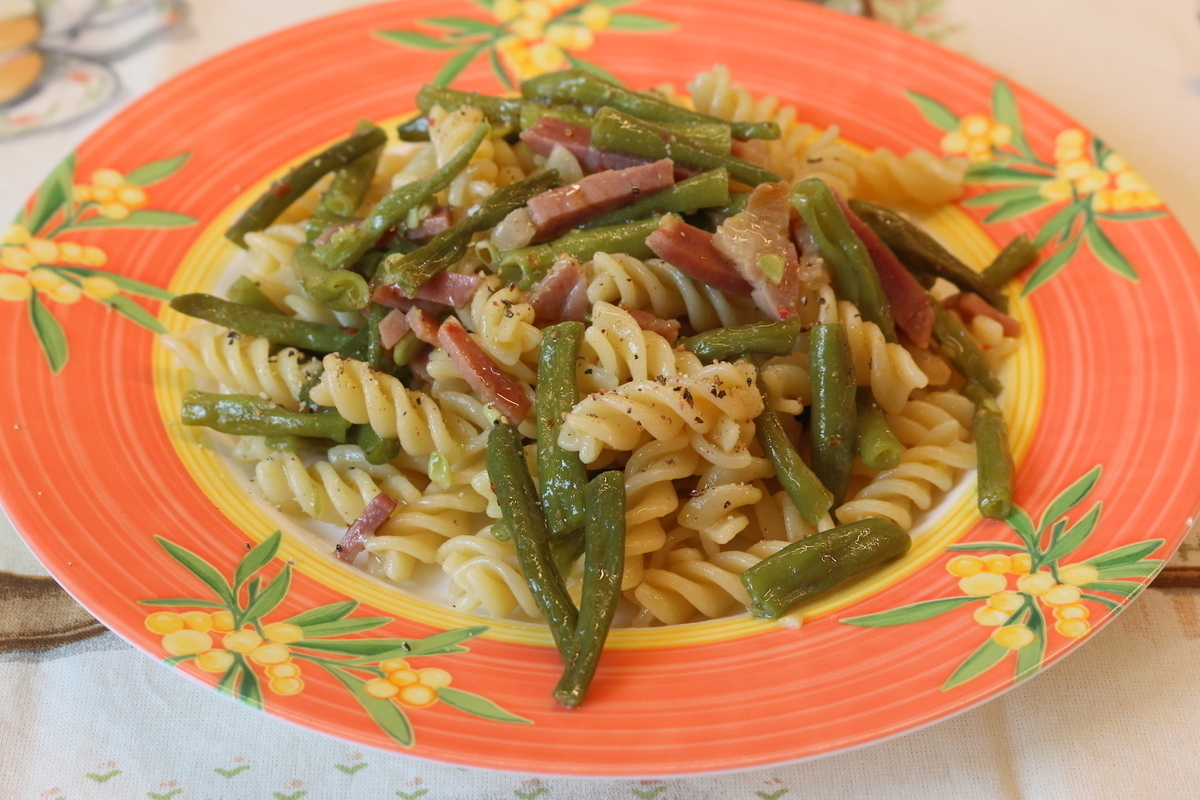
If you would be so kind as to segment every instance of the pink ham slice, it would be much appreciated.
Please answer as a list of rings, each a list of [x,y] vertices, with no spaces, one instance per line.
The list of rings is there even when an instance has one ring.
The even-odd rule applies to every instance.
[[[538,319],[553,322],[565,320],[583,321],[589,309],[587,294],[586,276],[578,260],[569,254],[565,253],[560,256],[546,276],[532,288],[526,299],[533,308]]]
[[[621,207],[641,197],[671,186],[674,182],[673,162],[668,158],[654,162],[618,170],[607,170],[589,175],[574,183],[547,191],[532,198],[527,205],[530,217],[536,228],[536,237],[543,239],[580,224],[587,220]]]
[[[773,319],[782,319],[794,315],[800,288],[800,267],[796,246],[790,239],[791,219],[790,190],[785,181],[759,184],[747,198],[745,210],[725,220],[714,235],[712,241],[714,248],[732,262],[740,274],[752,287],[751,296],[762,311]],[[783,268],[778,280],[768,277],[760,266],[764,257],[783,259]]]
[[[954,308],[968,325],[977,316],[983,316],[993,319],[1000,323],[1006,336],[1015,337],[1020,336],[1021,326],[1020,322],[998,310],[992,306],[978,294],[970,292],[956,295],[942,304],[948,308]]]
[[[735,265],[713,246],[713,234],[687,224],[677,215],[670,214],[665,216],[657,229],[647,237],[646,244],[658,256],[687,275],[718,290],[743,296],[750,296],[753,288],[739,273]]]
[[[641,309],[624,309],[643,330],[654,332],[662,336],[670,342],[674,342],[677,338],[682,324],[677,320],[669,320],[661,318]]]
[[[443,322],[438,332],[438,342],[446,350],[458,371],[477,394],[496,407],[511,424],[518,425],[523,422],[530,410],[531,403],[522,386],[500,368],[495,362],[470,335],[456,317],[450,317]]]
[[[379,331],[381,343],[385,349],[391,350],[398,343],[409,333],[411,329],[407,322],[405,312],[399,309],[393,309],[379,322]]]
[[[419,241],[430,238],[448,228],[452,222],[452,215],[448,206],[438,206],[435,210],[419,223],[417,227],[407,230],[404,235],[410,240]]]
[[[468,304],[482,280],[481,276],[456,273],[442,272],[427,281],[414,299],[406,297],[397,286],[382,284],[377,287],[371,297],[374,302],[394,308],[405,310],[416,307],[435,312],[442,306],[461,308]]]
[[[438,322],[436,317],[428,312],[418,308],[411,308],[406,313],[406,321],[411,331],[422,341],[436,346],[439,342],[438,335]]]
[[[852,230],[863,243],[874,265],[885,295],[890,305],[895,324],[917,348],[926,349],[931,339],[934,315],[931,301],[926,291],[867,224],[856,215],[843,199],[838,197],[839,204]]]
[[[520,137],[533,152],[543,156],[549,156],[555,145],[561,145],[574,155],[585,172],[593,173],[605,170],[618,170],[651,162],[649,159],[596,148],[591,145],[591,128],[575,125],[547,116],[540,119],[532,126],[521,132]]]
[[[336,547],[337,558],[351,564],[363,550],[366,542],[388,518],[398,504],[396,500],[386,493],[380,493],[367,504],[362,513],[349,528]]]

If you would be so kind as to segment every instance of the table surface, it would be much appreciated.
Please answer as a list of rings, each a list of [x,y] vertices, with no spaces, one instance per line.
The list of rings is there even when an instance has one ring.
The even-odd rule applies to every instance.
[[[174,674],[104,630],[51,582],[0,513],[0,708],[0,797],[56,800],[92,798],[277,798],[371,797],[432,798],[648,798],[658,800],[713,798],[956,798],[1193,797],[1200,773],[1194,742],[1200,739],[1200,678],[1192,667],[1200,653],[1200,543],[1194,530],[1153,589],[1085,647],[1045,674],[985,705],[905,736],[818,761],[728,775],[669,780],[582,781],[465,770],[357,748],[241,707]],[[1194,242],[1200,241],[1200,165],[1191,148],[1200,138],[1200,8],[1194,0],[1130,3],[1119,0],[828,0],[848,13],[865,13],[960,51],[1038,92],[1105,138],[1135,166],[1178,216]],[[52,0],[43,2],[49,23],[74,30],[74,39],[50,29],[41,44],[48,52],[72,42],[86,66],[109,81],[102,98],[71,111],[56,110],[55,124],[18,134],[12,105],[0,111],[0,218],[9,218],[57,161],[121,108],[171,76],[227,48],[288,25],[365,3],[352,0]],[[88,37],[88,13],[104,7],[126,7],[125,21]],[[33,4],[34,0],[0,0],[0,20]]]

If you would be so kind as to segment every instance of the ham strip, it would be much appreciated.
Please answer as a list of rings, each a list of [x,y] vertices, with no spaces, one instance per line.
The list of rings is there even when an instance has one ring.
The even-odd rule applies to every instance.
[[[753,288],[738,272],[736,266],[713,246],[713,235],[686,223],[677,215],[670,214],[665,216],[657,229],[647,237],[646,244],[659,257],[694,279],[722,291],[743,296],[750,296]]]
[[[618,170],[650,163],[648,159],[593,147],[591,143],[591,129],[584,126],[575,125],[547,116],[541,118],[532,126],[521,132],[520,137],[533,152],[548,157],[556,145],[561,145],[572,153],[586,172],[593,173],[605,170]]]
[[[447,352],[458,371],[475,392],[487,402],[495,406],[512,425],[519,425],[525,419],[531,408],[531,403],[522,386],[500,368],[495,362],[469,334],[457,318],[449,317],[442,324],[438,332],[438,342]]]
[[[532,306],[538,319],[553,322],[565,320],[584,321],[589,308],[586,291],[586,278],[579,261],[569,254],[565,253],[560,256],[546,276],[533,287],[526,297],[526,301]]]
[[[544,192],[532,198],[527,205],[530,217],[536,228],[536,238],[549,238],[559,232],[576,226],[592,218],[621,207],[641,197],[671,186],[674,182],[673,162],[668,158],[654,162],[618,170],[608,170],[589,175],[574,183]]]
[[[679,320],[669,320],[661,318],[641,309],[624,309],[643,330],[654,332],[662,336],[670,342],[674,342],[678,337],[681,326]]]
[[[452,216],[449,206],[439,206],[419,223],[417,227],[407,230],[404,235],[408,240],[419,241],[428,239],[449,227],[452,222]]]
[[[427,281],[418,293],[415,299],[407,298],[396,285],[380,284],[373,293],[372,301],[380,304],[406,311],[415,307],[434,313],[438,312],[443,306],[461,308],[468,304],[482,280],[481,276],[456,273],[442,272]]]
[[[725,220],[713,236],[712,243],[715,249],[731,261],[739,273],[753,288],[751,296],[762,311],[774,320],[782,319],[794,315],[800,291],[800,267],[796,246],[790,239],[791,219],[790,190],[785,181],[759,184],[747,198],[745,210]],[[769,260],[776,261],[777,271],[770,275],[764,273],[763,266]]]
[[[948,308],[953,307],[968,325],[977,316],[983,316],[988,317],[1000,323],[1006,336],[1013,337],[1020,336],[1021,326],[1020,322],[995,308],[979,295],[972,292],[955,295],[952,303],[949,299],[942,304]]]
[[[409,333],[411,329],[406,320],[405,312],[399,309],[392,309],[380,322],[378,327],[381,343],[385,349],[390,350]]]
[[[337,557],[347,563],[352,563],[364,549],[366,541],[374,535],[379,528],[389,517],[398,504],[396,500],[389,495],[381,492],[369,502],[362,513],[349,528],[335,548]]]
[[[436,346],[439,342],[438,335],[438,321],[433,314],[418,308],[410,308],[406,314],[406,321],[411,331],[422,341]]]
[[[934,315],[931,301],[926,291],[868,225],[859,218],[842,198],[838,197],[839,204],[851,228],[865,246],[879,276],[881,285],[890,306],[896,326],[901,329],[915,346],[922,349],[927,348],[931,339]]]

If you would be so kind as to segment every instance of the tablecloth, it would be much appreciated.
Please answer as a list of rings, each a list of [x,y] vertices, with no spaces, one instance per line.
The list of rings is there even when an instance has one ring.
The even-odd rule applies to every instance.
[[[992,702],[917,732],[816,761],[732,774],[668,780],[596,780],[549,778],[457,768],[355,747],[257,713],[188,681],[106,632],[49,581],[4,517],[0,518],[0,799],[290,800],[349,797],[694,800],[705,798],[1018,798],[1195,797],[1200,790],[1200,600],[1200,542],[1194,530],[1155,587],[1065,662]],[[1200,135],[1200,7],[1192,0],[1133,3],[1113,0],[829,0],[831,5],[940,41],[1037,91],[1113,144],[1166,200],[1195,241],[1200,241],[1200,165],[1192,150]],[[0,218],[9,218],[57,160],[121,108],[172,75],[231,46],[295,23],[362,3],[343,0],[40,0],[47,60],[40,86],[0,108]],[[34,10],[34,0],[0,0],[0,21]]]

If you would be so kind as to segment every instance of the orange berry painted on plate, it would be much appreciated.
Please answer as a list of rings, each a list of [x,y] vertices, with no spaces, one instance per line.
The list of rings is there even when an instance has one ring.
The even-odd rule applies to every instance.
[[[379,667],[384,673],[389,673],[401,670],[405,670],[409,669],[409,665],[407,661],[402,659],[389,659],[384,661],[380,662]]]
[[[1007,586],[1007,579],[1002,575],[986,572],[981,573],[962,578],[959,582],[959,588],[966,594],[978,597],[986,597],[1005,590]]]
[[[234,622],[232,613],[227,610],[218,610],[211,613],[212,629],[219,632],[225,632],[232,631],[234,627]]]
[[[1085,620],[1090,616],[1090,612],[1088,608],[1081,603],[1060,606],[1053,608],[1053,614],[1056,619],[1061,620]]]
[[[41,238],[32,238],[25,244],[25,248],[42,264],[50,264],[58,261],[59,253],[59,247],[55,242]]]
[[[1080,589],[1074,586],[1060,584],[1053,587],[1044,594],[1041,599],[1050,606],[1063,606],[1075,604],[1081,599],[1081,593]]]
[[[212,640],[208,633],[184,628],[167,634],[162,638],[162,647],[173,656],[188,655],[196,655],[212,648]]]
[[[264,666],[284,663],[291,659],[291,651],[285,645],[274,642],[270,642],[258,646],[248,654],[249,658],[256,663]]]
[[[367,694],[378,699],[389,699],[396,696],[400,691],[400,687],[386,679],[380,678],[375,678],[365,682],[364,689]]]
[[[1099,572],[1097,568],[1091,565],[1085,564],[1073,564],[1062,567],[1058,572],[1061,582],[1072,586],[1085,586],[1098,580],[1099,578]]]
[[[111,278],[101,275],[94,275],[82,279],[82,290],[88,296],[98,300],[106,300],[114,297],[120,293],[119,286]]]
[[[23,302],[29,299],[32,295],[33,288],[25,276],[8,273],[0,273],[0,300],[14,302]]]
[[[1015,553],[1010,557],[1011,565],[1011,572],[1018,575],[1030,574],[1032,567],[1032,560],[1029,553]]]
[[[1050,572],[1038,572],[1019,577],[1017,581],[1017,589],[1032,596],[1041,596],[1058,584]]]
[[[1002,646],[1014,650],[1026,647],[1033,643],[1036,637],[1030,628],[1021,624],[1013,624],[997,628],[992,634],[993,641]]]
[[[396,685],[402,687],[411,684],[416,683],[420,681],[420,676],[418,672],[412,669],[403,669],[387,673],[387,679]]]
[[[1010,614],[1016,611],[1025,603],[1025,599],[1019,593],[1005,590],[994,594],[989,597],[987,601],[987,605],[993,608]]]
[[[235,652],[243,654],[248,654],[257,648],[262,642],[262,638],[256,631],[250,630],[242,630],[229,633],[225,635],[223,641],[226,648]]]
[[[301,670],[298,664],[292,661],[288,661],[282,663],[274,664],[267,666],[264,670],[265,674],[270,678],[298,678],[301,674]]]
[[[992,553],[982,557],[985,570],[995,574],[1002,575],[1011,571],[1012,563],[1010,556],[1002,553]]]
[[[984,563],[982,559],[976,556],[970,555],[959,555],[952,558],[947,562],[946,567],[947,572],[956,577],[964,578],[976,575],[984,571]]]
[[[291,677],[285,678],[273,678],[268,683],[268,688],[274,693],[281,696],[288,696],[300,693],[304,687],[303,679]]]
[[[417,670],[421,683],[435,689],[442,688],[451,684],[452,677],[449,672],[439,668],[430,667]]]
[[[184,620],[180,614],[173,612],[164,611],[153,613],[147,616],[144,623],[147,629],[154,633],[163,635],[175,632],[184,628],[185,624]]]
[[[304,634],[301,627],[292,623],[282,622],[275,622],[263,626],[263,636],[269,641],[284,644],[289,644],[304,638]]]
[[[206,632],[212,629],[212,616],[208,613],[200,611],[189,611],[179,614],[187,628],[198,631]]]
[[[1084,619],[1065,619],[1056,622],[1055,627],[1056,631],[1068,638],[1079,638],[1087,634],[1091,627],[1089,622]]]
[[[437,702],[438,697],[435,689],[422,683],[413,683],[401,688],[397,695],[397,700],[404,705],[416,708],[422,708],[430,706]]]
[[[985,605],[976,609],[973,615],[973,619],[981,625],[989,627],[995,627],[1003,625],[1009,620],[1010,614],[1002,610]]]
[[[234,662],[234,655],[227,650],[219,649],[211,649],[198,654],[194,662],[197,668],[207,672],[218,673],[224,673]]]

